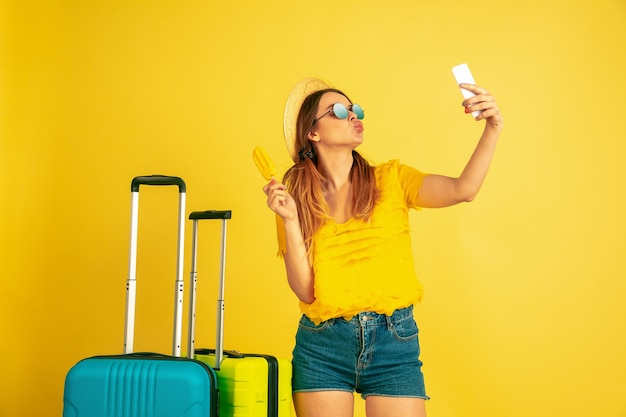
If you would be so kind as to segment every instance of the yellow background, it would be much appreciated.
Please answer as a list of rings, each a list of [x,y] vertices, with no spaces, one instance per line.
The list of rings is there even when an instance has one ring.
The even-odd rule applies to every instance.
[[[312,1],[44,1],[24,2],[5,0],[0,5],[0,163],[1,185],[0,417],[61,415],[64,375],[81,357],[122,352],[131,178],[156,173],[182,176],[188,183],[187,210],[233,209],[228,235],[225,348],[290,356],[299,311],[277,260],[273,216],[265,206],[261,178],[250,158],[253,147],[264,145],[283,173],[290,163],[282,138],[282,112],[288,90],[302,77],[315,76],[330,80],[366,109],[364,154],[378,163],[395,157],[424,171],[455,175],[461,171],[483,127],[464,114],[450,67],[468,61],[478,83],[493,91],[507,120],[489,177],[475,202],[441,210],[424,210],[411,215],[417,269],[427,293],[417,310],[431,417],[626,416],[626,200],[624,193],[626,86],[626,4],[624,0],[548,1]],[[176,189],[142,187],[137,349],[169,352],[174,271]],[[198,346],[213,346],[219,229],[217,225],[202,224],[200,238]],[[188,278],[191,232],[187,221],[185,274]],[[361,399],[356,401],[358,416],[364,416]]]

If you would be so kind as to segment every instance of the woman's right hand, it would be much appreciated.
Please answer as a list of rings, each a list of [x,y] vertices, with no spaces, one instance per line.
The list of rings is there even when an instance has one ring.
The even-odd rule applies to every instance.
[[[284,224],[285,244],[283,255],[287,274],[287,279],[291,289],[302,302],[311,304],[315,299],[314,290],[314,279],[313,270],[310,264],[299,223],[297,207],[295,201],[287,191],[286,186],[273,178],[263,189],[267,197],[267,206],[279,216],[282,218]]]
[[[297,219],[298,215],[297,208],[295,201],[287,191],[285,185],[273,178],[268,184],[263,187],[263,190],[267,196],[267,206],[285,221]]]

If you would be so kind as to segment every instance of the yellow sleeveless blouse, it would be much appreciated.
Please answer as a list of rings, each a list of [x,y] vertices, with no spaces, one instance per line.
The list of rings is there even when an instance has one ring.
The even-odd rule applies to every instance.
[[[360,312],[367,311],[391,315],[393,311],[421,301],[423,288],[416,275],[412,253],[408,215],[408,208],[418,208],[416,202],[425,174],[395,160],[376,166],[375,171],[377,186],[381,191],[380,198],[368,222],[353,218],[342,224],[329,220],[314,234],[312,256],[315,281],[314,286],[315,301],[310,304],[300,302],[301,311],[317,324],[332,318],[342,317],[348,319]],[[285,244],[283,233],[279,230],[279,252],[284,254]],[[283,227],[280,221],[278,227]]]

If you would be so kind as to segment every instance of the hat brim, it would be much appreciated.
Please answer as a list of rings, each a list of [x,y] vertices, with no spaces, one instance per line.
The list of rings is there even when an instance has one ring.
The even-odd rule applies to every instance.
[[[297,118],[302,104],[306,97],[315,92],[330,88],[332,87],[325,81],[315,78],[306,78],[299,81],[292,89],[287,99],[284,114],[284,136],[288,152],[294,162],[298,161],[297,151],[295,148]]]

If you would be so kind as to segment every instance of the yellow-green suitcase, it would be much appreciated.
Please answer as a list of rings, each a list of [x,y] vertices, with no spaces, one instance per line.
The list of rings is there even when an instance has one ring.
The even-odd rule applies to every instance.
[[[223,350],[225,258],[227,220],[232,218],[232,211],[220,211],[210,210],[201,212],[192,212],[189,217],[193,222],[191,274],[192,284],[190,302],[188,355],[194,354],[195,358],[211,366],[216,371],[219,393],[219,417],[291,417],[292,406],[291,379],[292,370],[290,360],[262,354],[249,354]],[[217,306],[216,349],[195,348],[194,343],[197,270],[198,220],[218,219],[222,221],[221,256],[221,265]]]

